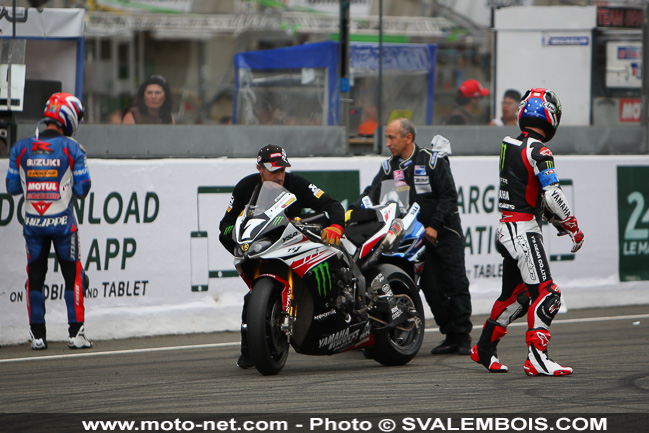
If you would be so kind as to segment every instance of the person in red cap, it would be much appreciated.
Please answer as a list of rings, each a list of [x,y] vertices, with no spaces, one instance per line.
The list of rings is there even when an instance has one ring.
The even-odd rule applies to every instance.
[[[330,225],[322,230],[322,241],[328,245],[339,245],[345,220],[345,210],[340,203],[321,189],[303,177],[286,171],[286,167],[291,167],[284,149],[280,146],[269,144],[259,150],[257,158],[257,173],[246,176],[234,187],[228,208],[219,226],[220,232],[219,240],[228,251],[234,255],[236,244],[232,237],[233,228],[237,218],[249,202],[257,186],[266,181],[274,182],[281,185],[296,196],[297,204],[286,209],[286,217],[293,218],[298,217],[303,208],[309,208],[317,212],[325,212],[329,215]],[[247,314],[248,293],[244,297],[241,332],[241,354],[237,362],[237,366],[243,369],[254,367],[249,357],[245,319]]]
[[[449,113],[442,123],[445,125],[472,125],[476,124],[474,115],[480,103],[482,98],[490,94],[489,90],[481,86],[480,82],[474,79],[470,79],[463,82],[458,88],[456,99],[456,105]]]

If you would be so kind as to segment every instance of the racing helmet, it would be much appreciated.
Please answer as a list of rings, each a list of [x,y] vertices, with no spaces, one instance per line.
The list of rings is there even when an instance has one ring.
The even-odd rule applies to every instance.
[[[84,110],[81,102],[76,96],[63,92],[53,94],[48,100],[44,112],[44,119],[45,123],[55,123],[63,129],[66,136],[71,136],[76,132],[84,114]]]
[[[534,127],[541,128],[545,133],[547,142],[553,138],[559,125],[562,112],[562,108],[559,99],[553,91],[541,88],[532,88],[525,93],[520,102],[517,115],[519,128],[522,130],[526,127]]]

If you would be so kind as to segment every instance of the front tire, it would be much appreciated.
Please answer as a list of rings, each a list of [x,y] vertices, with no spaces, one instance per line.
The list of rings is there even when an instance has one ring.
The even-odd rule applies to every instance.
[[[405,305],[412,313],[408,321],[397,327],[388,331],[374,333],[375,344],[366,350],[369,356],[383,365],[392,366],[405,365],[413,359],[421,348],[424,336],[425,320],[423,306],[418,288],[409,276],[401,269],[392,264],[379,265],[378,269],[388,281],[398,304]]]
[[[274,375],[280,372],[285,364],[289,350],[289,344],[287,335],[280,328],[283,319],[282,308],[282,291],[277,282],[269,278],[259,279],[254,285],[250,297],[247,315],[247,334],[248,344],[251,360],[257,370],[264,375]]]

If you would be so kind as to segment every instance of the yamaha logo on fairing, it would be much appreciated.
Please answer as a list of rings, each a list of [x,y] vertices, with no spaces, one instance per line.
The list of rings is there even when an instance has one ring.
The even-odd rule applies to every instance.
[[[355,340],[359,334],[360,330],[356,330],[350,333],[350,328],[345,328],[345,329],[319,340],[319,348],[327,346],[327,349],[334,350],[343,346],[349,344]]]
[[[294,238],[294,237],[298,235],[298,232],[293,232],[282,239],[282,242],[285,243],[289,240]]]

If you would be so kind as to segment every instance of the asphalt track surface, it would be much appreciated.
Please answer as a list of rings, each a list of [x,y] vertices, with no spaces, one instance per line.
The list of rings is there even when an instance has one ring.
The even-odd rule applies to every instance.
[[[349,420],[364,414],[437,416],[441,414],[522,417],[564,414],[575,418],[612,415],[627,425],[618,431],[609,426],[608,431],[649,432],[649,305],[571,311],[558,315],[551,329],[553,337],[549,347],[551,358],[574,369],[574,374],[566,377],[527,377],[522,367],[526,356],[524,320],[513,324],[499,346],[500,360],[511,369],[505,374],[490,373],[467,356],[430,354],[430,350],[442,338],[429,320],[422,350],[407,366],[384,367],[356,352],[327,357],[315,357],[291,353],[283,370],[277,376],[262,376],[255,369],[241,370],[234,365],[239,351],[237,332],[97,341],[92,349],[72,351],[62,342],[51,343],[47,351],[32,351],[28,345],[0,346],[0,431],[85,431],[70,429],[57,430],[50,428],[60,420],[53,414],[123,414],[161,414],[180,417],[184,414],[240,415],[269,414],[323,414]],[[475,316],[472,337],[477,341],[485,316]],[[322,431],[305,428],[292,431]],[[429,431],[427,427],[408,431]],[[517,431],[537,431],[525,428]]]

